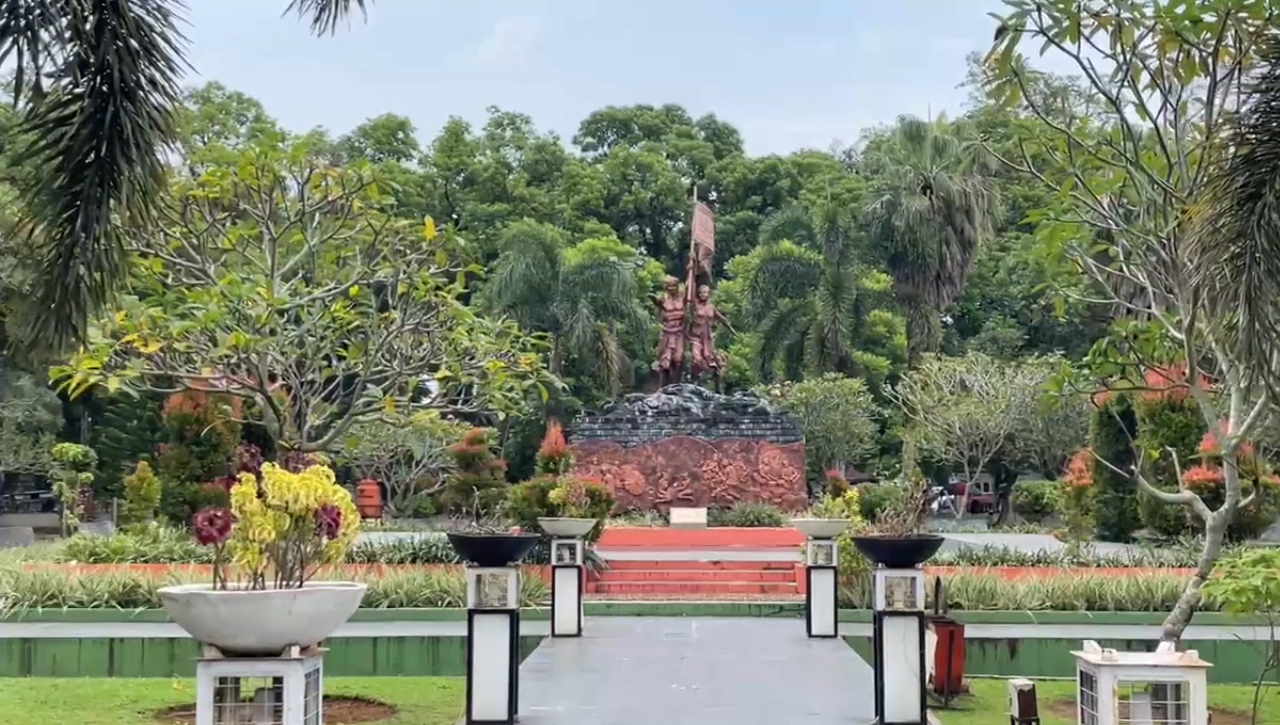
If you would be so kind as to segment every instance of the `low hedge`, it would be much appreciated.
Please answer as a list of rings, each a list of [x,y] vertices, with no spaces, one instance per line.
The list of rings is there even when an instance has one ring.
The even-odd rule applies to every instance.
[[[208,580],[179,572],[159,576],[133,571],[119,571],[89,574],[51,567],[35,568],[8,567],[0,570],[0,615],[31,609],[148,609],[162,607],[157,590],[164,586]],[[419,570],[415,571],[389,571],[378,574],[346,574],[343,578],[367,583],[369,587],[362,604],[362,608],[456,608],[466,606],[466,582],[462,572],[455,570]],[[545,582],[537,576],[524,576],[522,580],[522,606],[536,606],[549,600],[549,591]]]
[[[1186,577],[1167,573],[1149,572],[1130,576],[1110,576],[1091,574],[1010,580],[1000,576],[978,573],[951,573],[943,576],[947,608],[953,610],[1006,611],[1074,611],[1167,612],[1173,607],[1186,584]],[[869,587],[859,581],[841,582],[838,604],[843,608],[865,609],[870,607]],[[1218,611],[1218,606],[1205,601],[1199,611]],[[927,609],[933,608],[933,593],[929,590]]]
[[[43,553],[55,561],[91,564],[196,564],[212,562],[212,551],[195,543],[187,534],[158,526],[104,537],[77,535],[61,546],[46,549]],[[1086,551],[1076,554],[1065,552],[1029,552],[1007,548],[967,548],[939,554],[929,563],[940,566],[1014,566],[1067,568],[1100,567],[1188,568],[1196,566],[1199,553],[1198,545],[1193,542],[1160,549],[1141,550],[1134,555],[1105,555]],[[358,544],[349,551],[345,561],[352,564],[450,564],[459,563],[443,532],[421,532],[416,537]],[[531,564],[548,564],[549,554],[546,546],[538,546],[524,560]],[[767,517],[768,513],[744,508],[740,510],[739,525],[757,515]]]

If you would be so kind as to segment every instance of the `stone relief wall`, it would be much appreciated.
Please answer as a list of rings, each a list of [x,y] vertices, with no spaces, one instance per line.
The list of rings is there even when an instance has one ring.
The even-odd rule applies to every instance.
[[[808,504],[803,437],[797,421],[751,395],[722,396],[693,385],[673,385],[650,395],[631,395],[599,414],[580,417],[570,429],[570,442],[575,454],[575,473],[600,479],[613,491],[621,510],[648,509],[667,510],[670,506],[725,507],[741,502],[767,503],[787,510],[801,510]]]

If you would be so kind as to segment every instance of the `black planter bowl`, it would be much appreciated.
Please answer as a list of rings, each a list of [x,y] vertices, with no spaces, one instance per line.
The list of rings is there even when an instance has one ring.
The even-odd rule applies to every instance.
[[[929,560],[940,548],[944,540],[942,536],[934,534],[914,534],[906,536],[853,536],[853,542],[858,551],[872,562],[888,568],[901,569],[913,568]]]
[[[470,534],[453,532],[446,534],[449,542],[459,558],[476,566],[483,567],[503,567],[520,562],[541,538],[540,534],[528,533],[502,534]]]

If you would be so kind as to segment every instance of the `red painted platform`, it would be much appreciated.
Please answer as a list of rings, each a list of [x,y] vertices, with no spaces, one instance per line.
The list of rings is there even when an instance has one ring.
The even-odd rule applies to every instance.
[[[725,549],[761,549],[804,546],[805,536],[793,528],[744,528],[720,527],[692,530],[651,527],[609,527],[595,545],[599,548],[636,548],[666,550]]]

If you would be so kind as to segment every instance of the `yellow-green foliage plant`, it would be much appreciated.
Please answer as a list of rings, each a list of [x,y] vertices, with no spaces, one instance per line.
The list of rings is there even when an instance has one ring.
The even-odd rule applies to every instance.
[[[341,563],[359,533],[360,518],[348,491],[336,483],[334,472],[326,465],[313,465],[295,474],[270,462],[262,466],[260,480],[251,474],[242,472],[230,491],[230,509],[212,508],[203,510],[196,515],[195,534],[200,543],[215,547],[215,587],[228,588],[227,558],[236,572],[246,577],[249,589],[301,588],[323,565]]]

